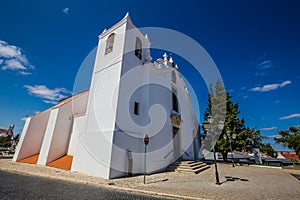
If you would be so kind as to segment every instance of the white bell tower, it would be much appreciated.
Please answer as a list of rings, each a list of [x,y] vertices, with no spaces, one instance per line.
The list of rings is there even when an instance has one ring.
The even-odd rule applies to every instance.
[[[110,166],[114,131],[115,133],[117,111],[119,95],[120,81],[122,75],[135,66],[142,65],[146,62],[151,61],[149,50],[150,46],[149,40],[135,26],[127,13],[123,19],[107,30],[105,29],[99,36],[99,42],[96,56],[87,106],[86,114],[82,121],[83,126],[79,128],[78,141],[73,162],[72,170],[84,172],[107,178],[110,176]]]

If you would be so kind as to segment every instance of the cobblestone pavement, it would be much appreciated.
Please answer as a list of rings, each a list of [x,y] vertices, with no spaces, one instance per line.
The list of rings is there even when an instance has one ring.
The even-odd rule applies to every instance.
[[[214,167],[204,171],[199,174],[195,175],[172,172],[162,173],[147,176],[147,184],[143,185],[143,176],[139,176],[109,180],[86,175],[81,173],[68,171],[44,166],[12,162],[7,159],[0,159],[0,170],[19,173],[58,179],[100,187],[102,187],[136,193],[141,193],[181,199],[299,199],[300,195],[300,181],[292,175],[300,175],[300,170],[292,170],[269,168],[249,166],[238,166],[233,168],[230,164],[218,164],[219,170],[221,185],[215,185]]]
[[[129,200],[133,199],[144,200],[159,200],[164,198],[153,197],[148,195],[140,194],[129,193],[121,191],[105,188],[101,188],[84,184],[74,183],[67,181],[46,178],[37,176],[25,175],[10,172],[0,171],[0,175],[1,179],[0,184],[0,200],[19,199],[65,199],[63,200],[72,199],[101,199],[105,200],[120,199]]]

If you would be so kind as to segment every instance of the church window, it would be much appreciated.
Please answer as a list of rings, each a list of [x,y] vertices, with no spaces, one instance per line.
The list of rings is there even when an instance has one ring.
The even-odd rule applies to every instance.
[[[175,71],[172,71],[172,75],[171,73],[172,78],[172,82],[175,83],[176,83],[176,76]]]
[[[141,61],[142,57],[142,42],[141,41],[137,36],[136,41],[135,50],[135,54]]]
[[[172,108],[174,112],[175,110],[178,114],[179,109],[178,108],[178,103],[177,94],[177,90],[173,88],[172,89]]]
[[[135,115],[139,115],[140,113],[140,103],[136,102],[134,102],[134,113]]]
[[[105,55],[106,55],[113,51],[114,40],[115,34],[113,33],[111,34],[110,34],[107,40],[106,44]]]

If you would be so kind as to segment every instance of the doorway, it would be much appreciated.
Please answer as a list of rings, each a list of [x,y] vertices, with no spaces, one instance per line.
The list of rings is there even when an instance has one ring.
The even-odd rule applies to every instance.
[[[173,125],[173,133],[172,137],[173,143],[173,149],[174,161],[176,161],[181,160],[180,143],[180,129],[178,127],[174,127]]]

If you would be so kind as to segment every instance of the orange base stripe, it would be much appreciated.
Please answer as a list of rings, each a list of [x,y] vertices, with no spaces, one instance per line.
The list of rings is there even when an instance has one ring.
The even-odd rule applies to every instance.
[[[70,170],[72,165],[73,156],[67,155],[65,156],[64,156],[54,161],[47,164],[47,166],[55,167],[58,168],[63,169]]]
[[[26,159],[17,160],[17,162],[19,162],[31,164],[36,164],[38,160],[39,154],[37,154],[35,155],[30,157],[24,158]]]

